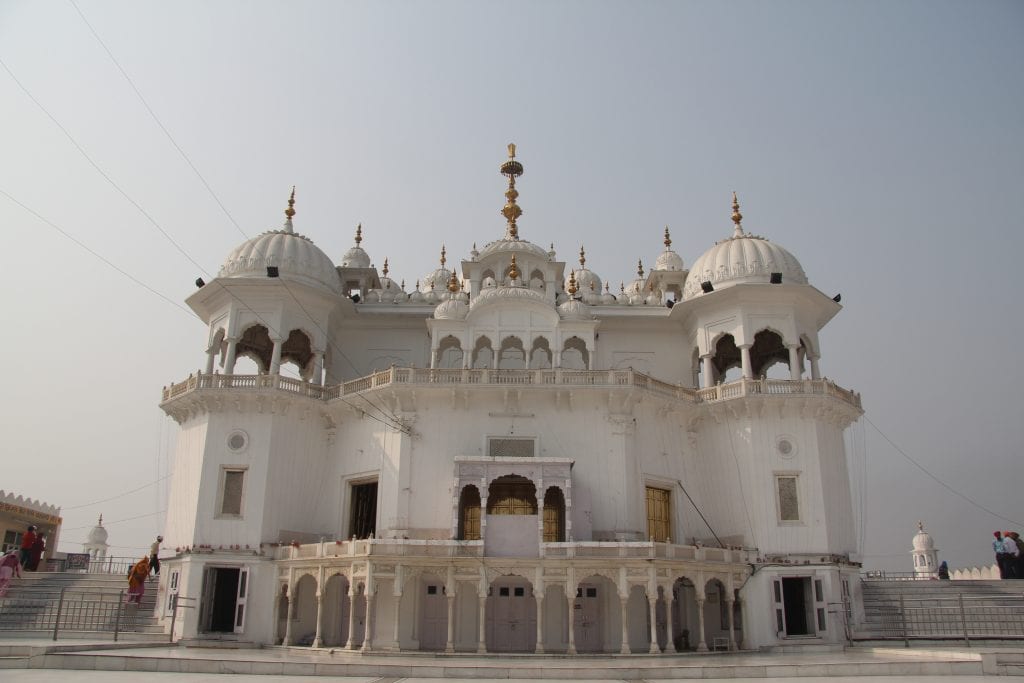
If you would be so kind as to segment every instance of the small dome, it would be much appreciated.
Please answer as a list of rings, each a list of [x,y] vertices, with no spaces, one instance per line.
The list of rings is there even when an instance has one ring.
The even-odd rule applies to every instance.
[[[682,258],[676,252],[671,249],[671,240],[668,226],[665,229],[664,241],[665,249],[657,258],[655,263],[654,270],[661,271],[680,271],[684,270],[684,263]]]
[[[641,261],[638,261],[637,268],[637,278],[624,288],[625,293],[631,298],[639,296],[641,301],[645,295],[645,291],[646,279],[644,275],[644,269]]]
[[[506,237],[489,243],[481,250],[475,260],[483,260],[494,254],[526,253],[535,256],[544,261],[550,260],[549,252],[540,247],[526,240],[512,239]]]
[[[102,516],[101,516],[97,525],[88,533],[87,540],[87,544],[92,545],[102,545],[106,544],[108,537],[108,532],[102,525]]]
[[[590,307],[581,301],[576,299],[570,299],[558,306],[558,310],[560,317],[564,320],[589,320],[593,317],[590,311]]]
[[[930,535],[924,531],[923,523],[919,522],[918,525],[918,532],[914,537],[912,541],[912,546],[914,551],[931,551],[935,549],[934,541]]]
[[[446,248],[442,246],[440,254],[440,267],[424,276],[419,285],[419,290],[429,298],[431,292],[437,293],[441,293],[445,291],[452,273],[446,266]]]
[[[291,223],[289,219],[282,230],[269,231],[248,240],[233,250],[227,257],[218,274],[222,278],[267,278],[267,266],[277,266],[282,276],[321,285],[333,292],[339,292],[341,284],[333,261],[308,238],[291,230]]]
[[[440,320],[464,320],[469,312],[469,305],[456,296],[452,296],[438,305],[434,312],[433,317]]]
[[[586,297],[592,293],[599,296],[602,288],[602,280],[597,274],[585,266],[586,260],[584,247],[580,246],[579,259],[580,267],[574,270],[570,275],[575,277],[576,285],[579,291]],[[567,290],[569,286],[570,277],[567,276],[563,285]]]
[[[361,248],[362,235],[361,224],[358,223],[355,238],[355,245],[347,251],[346,251],[341,260],[341,267],[346,268],[367,268],[371,267],[371,259],[367,252]]]
[[[733,236],[714,245],[694,262],[685,282],[683,290],[684,301],[703,294],[702,282],[711,282],[715,289],[742,283],[768,283],[772,273],[781,273],[783,284],[807,284],[808,280],[800,263],[789,251],[763,237],[748,233],[743,230],[740,222],[742,218],[734,196],[733,217],[735,227]]]

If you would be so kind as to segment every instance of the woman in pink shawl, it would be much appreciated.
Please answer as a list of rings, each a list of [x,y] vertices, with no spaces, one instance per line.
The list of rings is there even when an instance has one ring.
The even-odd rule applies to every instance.
[[[0,597],[6,596],[12,577],[17,575],[20,579],[21,574],[19,558],[19,554],[17,550],[12,550],[0,558]]]

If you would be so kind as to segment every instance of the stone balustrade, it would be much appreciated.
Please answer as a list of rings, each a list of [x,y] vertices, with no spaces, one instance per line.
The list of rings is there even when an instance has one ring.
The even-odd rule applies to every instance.
[[[752,396],[830,396],[861,410],[861,399],[858,393],[840,387],[828,379],[781,380],[777,379],[742,379],[702,389],[694,389],[661,381],[634,370],[576,370],[556,369],[534,370],[442,369],[392,367],[386,370],[340,384],[327,387],[279,375],[227,375],[199,373],[163,389],[162,402],[167,402],[198,390],[214,390],[279,391],[325,401],[335,400],[387,387],[401,386],[544,387],[570,388],[574,387],[635,388],[660,396],[695,404],[716,402]]]

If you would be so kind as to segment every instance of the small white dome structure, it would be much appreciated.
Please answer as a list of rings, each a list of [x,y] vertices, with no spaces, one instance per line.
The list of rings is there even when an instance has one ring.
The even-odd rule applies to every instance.
[[[912,555],[914,567],[914,572],[917,578],[933,578],[937,576],[938,566],[937,556],[938,551],[930,534],[924,531],[923,522],[918,521],[918,532],[912,539]]]
[[[691,299],[703,294],[702,283],[709,282],[717,289],[741,283],[768,283],[773,273],[781,274],[783,283],[798,284],[807,284],[808,280],[800,263],[788,250],[760,236],[745,232],[741,225],[742,216],[734,193],[733,213],[732,218],[735,224],[734,233],[730,238],[716,243],[695,261],[686,280],[683,292],[684,299]]]
[[[90,561],[100,561],[106,558],[109,547],[107,542],[108,536],[108,532],[102,524],[102,515],[100,515],[96,526],[91,529],[87,536],[87,540],[83,545],[83,552],[90,556]]]
[[[579,255],[579,261],[580,267],[570,273],[570,276],[565,279],[564,286],[567,292],[568,290],[571,277],[575,277],[577,290],[588,303],[595,297],[599,300],[602,288],[602,279],[594,272],[586,267],[585,248],[581,245]]]
[[[419,290],[425,295],[436,294],[447,288],[450,276],[453,274],[446,266],[446,247],[442,245],[440,256],[440,267],[428,274],[420,281]]]
[[[369,268],[371,265],[371,260],[369,255],[361,246],[362,237],[361,222],[357,227],[355,240],[356,244],[345,253],[341,260],[341,267],[346,268]]]
[[[657,257],[654,268],[655,271],[684,271],[684,262],[681,256],[670,247],[672,243],[668,227],[665,226],[664,240],[665,250]]]

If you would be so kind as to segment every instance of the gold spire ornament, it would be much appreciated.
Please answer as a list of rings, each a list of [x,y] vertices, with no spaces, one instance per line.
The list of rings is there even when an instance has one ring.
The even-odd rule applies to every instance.
[[[574,271],[571,271],[568,285],[567,290],[570,296],[570,299],[574,297],[578,290],[577,284]]]
[[[443,269],[446,262],[446,249],[444,243],[441,248],[440,259],[440,263]]]
[[[642,279],[644,276],[644,269],[642,263],[642,259],[638,259],[638,268],[637,273],[639,278]]]
[[[511,258],[511,262],[509,271],[508,276],[509,274],[510,281],[514,281],[518,279],[520,274],[517,268],[516,258],[514,253]]]
[[[360,246],[362,239],[362,228],[360,222],[357,226],[356,234],[355,238],[356,246]]]
[[[664,233],[664,239],[663,243],[667,250],[671,250],[672,239],[671,241],[668,225],[667,227],[666,225]]]
[[[579,261],[581,268],[585,268],[585,262],[586,262],[584,246],[581,245],[579,256]]]
[[[387,277],[389,272],[389,266],[388,259],[386,256],[383,266],[382,273],[384,277]]]
[[[732,221],[735,223],[734,236],[742,236],[744,233],[741,223],[743,217],[739,209],[739,205],[736,192],[733,190],[733,200],[732,207],[733,211],[732,216]]]
[[[518,218],[522,215],[522,211],[516,202],[519,194],[515,187],[516,178],[523,174],[523,165],[515,159],[516,146],[511,142],[508,146],[509,159],[500,166],[500,173],[508,178],[508,188],[505,193],[506,202],[500,213],[507,219],[507,227],[505,239],[514,240],[519,240],[517,222]]]
[[[460,283],[456,274],[453,270],[448,283],[448,291],[453,295],[459,292],[461,288]]]
[[[288,203],[288,207],[285,211],[286,218],[289,220],[297,213],[294,209],[295,199],[295,186],[293,186]]]

